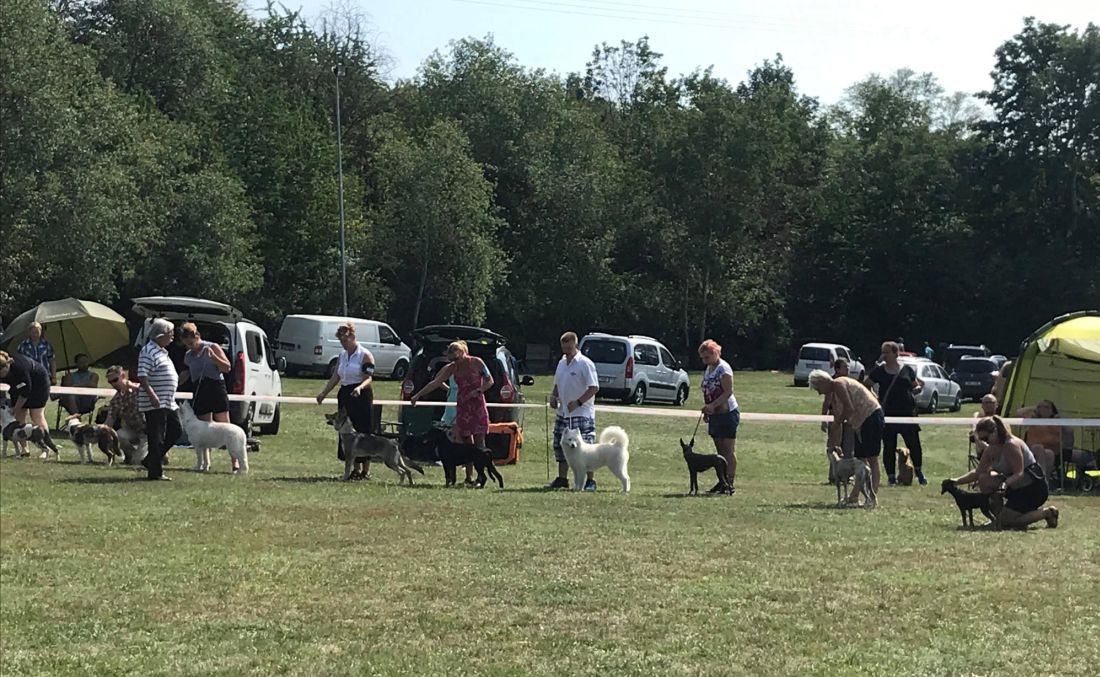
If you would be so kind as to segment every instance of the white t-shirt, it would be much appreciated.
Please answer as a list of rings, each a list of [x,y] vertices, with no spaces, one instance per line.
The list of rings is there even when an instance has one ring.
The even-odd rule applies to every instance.
[[[728,373],[732,377],[733,373],[732,369],[728,363],[724,360],[720,360],[714,367],[708,367],[704,374],[701,384],[701,390],[704,396],[704,403],[709,404],[716,399],[722,390],[721,378]],[[732,411],[738,408],[738,403],[731,389],[728,400],[727,407],[727,411]]]
[[[563,355],[556,368],[554,382],[561,403],[558,410],[558,414],[572,416],[582,416],[594,419],[595,415],[594,397],[589,399],[572,412],[568,412],[568,404],[582,396],[588,388],[594,386],[598,388],[599,382],[595,366],[589,358],[578,352],[572,360],[568,362]]]
[[[368,374],[373,376],[374,370],[374,359],[372,354],[360,344],[353,353],[349,355],[346,350],[341,350],[337,367],[341,386],[351,385],[356,386],[360,384]]]

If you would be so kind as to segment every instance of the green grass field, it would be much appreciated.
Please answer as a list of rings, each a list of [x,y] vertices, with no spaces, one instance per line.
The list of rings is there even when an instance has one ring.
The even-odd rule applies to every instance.
[[[738,441],[739,470],[735,497],[685,497],[688,481],[676,438],[690,436],[693,423],[685,419],[603,415],[599,425],[622,424],[631,435],[632,494],[622,496],[604,470],[599,493],[545,492],[544,414],[528,411],[522,461],[502,469],[507,489],[444,489],[441,469],[432,467],[412,490],[378,464],[370,482],[340,483],[333,432],[322,424],[321,407],[287,406],[280,435],[266,439],[248,477],[231,477],[225,452],[216,453],[211,475],[192,474],[193,453],[177,448],[168,470],[174,483],[141,483],[135,470],[78,465],[72,444],[64,445],[62,463],[5,459],[0,466],[0,670],[5,675],[44,674],[693,675],[697,674],[1038,675],[1097,674],[1100,659],[1100,496],[1055,496],[1063,521],[1056,531],[1036,526],[1026,533],[960,530],[958,512],[932,485],[965,469],[965,429],[925,427],[927,487],[882,488],[877,510],[835,509],[833,487],[824,485],[823,435],[812,425],[744,423]],[[816,413],[820,399],[782,374],[738,374],[734,385],[744,411]],[[287,380],[287,394],[314,394],[321,381]],[[544,376],[529,392],[530,401],[542,401],[550,383]],[[398,384],[381,383],[376,397],[395,397]]]

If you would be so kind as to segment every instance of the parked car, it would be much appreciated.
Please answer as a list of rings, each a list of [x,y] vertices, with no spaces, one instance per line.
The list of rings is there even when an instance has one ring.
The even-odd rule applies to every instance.
[[[276,358],[272,345],[263,329],[243,317],[241,311],[224,303],[188,297],[158,297],[133,298],[133,311],[145,318],[134,345],[139,348],[148,342],[148,335],[153,319],[164,318],[176,324],[189,321],[195,323],[204,340],[219,344],[230,360],[232,367],[229,373],[225,374],[227,390],[232,395],[282,396],[279,368],[285,366]],[[231,401],[229,406],[230,420],[251,435],[254,426],[261,434],[275,434],[279,431],[281,415],[279,403],[269,401],[237,402]]]
[[[986,357],[990,356],[991,352],[985,345],[972,345],[950,344],[943,350],[941,365],[949,372],[953,370],[961,357],[966,356]]]
[[[959,384],[951,380],[949,376],[941,366],[924,358],[898,358],[901,364],[911,366],[920,380],[924,383],[922,390],[914,394],[918,411],[932,413],[945,408],[953,412],[960,411],[962,400]]]
[[[1007,356],[998,354],[997,355],[993,355],[988,358],[992,360],[996,363],[998,371],[1003,367],[1004,363],[1008,361]]]
[[[665,346],[655,339],[643,336],[619,336],[602,333],[591,333],[582,338],[579,348],[582,353],[594,362],[598,376],[600,390],[597,397],[603,399],[620,399],[627,403],[640,404],[655,401],[665,401],[681,406],[687,401],[690,391],[688,374]]]
[[[414,346],[409,369],[401,388],[401,398],[407,400],[432,380],[448,360],[445,354],[449,344],[457,340],[467,341],[471,355],[481,358],[490,370],[495,384],[484,394],[489,404],[522,404],[526,401],[521,387],[534,385],[534,378],[521,374],[518,362],[506,346],[506,338],[485,328],[451,325],[432,325],[413,331]],[[443,407],[419,407],[403,406],[399,415],[401,436],[421,436],[443,415]],[[489,412],[491,423],[514,422],[522,425],[522,407],[508,408],[490,407]],[[443,388],[424,397],[423,401],[446,402],[447,394]]]
[[[278,354],[286,359],[288,374],[305,372],[321,374],[328,378],[336,366],[342,349],[336,335],[337,328],[350,321],[355,327],[357,340],[374,355],[377,376],[402,380],[407,373],[411,358],[411,350],[387,323],[360,318],[318,315],[295,315],[287,315],[282,321],[277,338]]]
[[[794,385],[805,387],[808,383],[809,373],[817,368],[832,374],[835,359],[842,357],[848,360],[850,376],[857,380],[862,380],[865,372],[865,367],[858,357],[846,346],[833,343],[805,343],[801,348],[794,369]]]
[[[991,392],[994,384],[994,373],[1000,369],[996,361],[990,358],[969,356],[962,356],[951,373],[951,378],[960,385],[962,397],[966,399],[979,399],[986,394]]]

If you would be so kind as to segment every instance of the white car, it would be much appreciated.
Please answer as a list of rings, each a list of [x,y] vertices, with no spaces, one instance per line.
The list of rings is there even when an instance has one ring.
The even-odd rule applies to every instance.
[[[339,354],[342,348],[336,336],[337,328],[349,321],[355,326],[357,340],[374,356],[377,376],[401,380],[407,374],[411,358],[411,350],[388,324],[373,320],[349,317],[295,314],[286,316],[282,321],[277,338],[278,354],[286,360],[288,374],[311,372],[330,376],[337,363]]]
[[[818,369],[825,371],[831,375],[833,371],[833,364],[837,358],[845,358],[849,363],[849,375],[856,380],[862,380],[866,368],[847,346],[833,343],[808,343],[801,346],[794,370],[793,380],[794,385],[804,387],[808,384],[808,378],[811,371]]]
[[[195,323],[203,339],[221,345],[233,367],[225,376],[228,394],[245,395],[282,396],[279,366],[273,348],[264,330],[244,317],[241,311],[224,303],[188,297],[158,297],[133,298],[133,311],[146,318],[134,344],[139,348],[145,345],[153,318],[164,318],[177,325],[189,321]],[[261,434],[277,434],[281,416],[279,403],[268,401],[238,402],[230,401],[230,420],[251,435],[254,425]],[[178,368],[182,368],[182,346],[170,347],[169,351]]]
[[[688,374],[665,346],[653,338],[641,336],[618,336],[602,333],[590,333],[580,341],[580,351],[594,362],[598,374],[600,391],[597,397],[620,399],[627,403],[640,404],[653,401],[663,401],[681,405],[685,404],[690,391]]]
[[[898,362],[912,367],[924,385],[921,391],[914,394],[918,410],[929,413],[934,413],[941,409],[947,409],[953,412],[959,411],[961,407],[962,397],[960,385],[951,379],[941,366],[924,358],[913,358],[901,357]]]

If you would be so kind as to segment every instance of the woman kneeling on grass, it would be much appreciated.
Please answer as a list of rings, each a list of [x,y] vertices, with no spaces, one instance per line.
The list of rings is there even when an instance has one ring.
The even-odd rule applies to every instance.
[[[1004,505],[996,522],[1002,528],[1025,528],[1030,524],[1045,519],[1049,528],[1058,527],[1059,511],[1054,505],[1039,509],[1048,499],[1048,490],[1042,468],[1026,443],[1012,434],[1010,427],[998,415],[981,419],[975,427],[975,437],[987,445],[977,468],[954,480],[957,485],[978,481],[979,489],[984,493],[1003,494]]]

